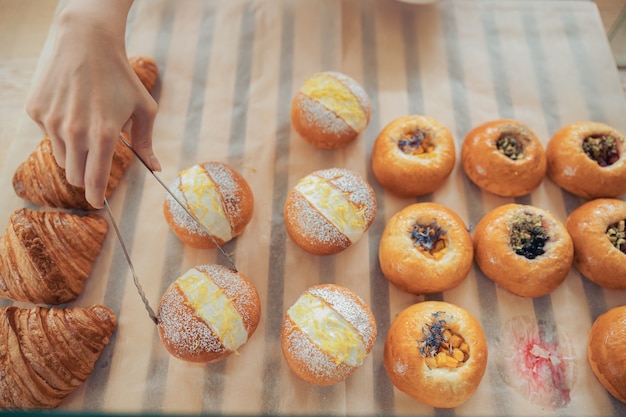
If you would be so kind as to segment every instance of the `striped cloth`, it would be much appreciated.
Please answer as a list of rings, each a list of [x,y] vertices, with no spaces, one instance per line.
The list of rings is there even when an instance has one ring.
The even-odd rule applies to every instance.
[[[144,412],[252,414],[427,415],[625,415],[626,406],[613,399],[592,375],[586,356],[587,334],[594,319],[608,309],[626,303],[625,293],[601,289],[573,269],[564,283],[550,295],[535,299],[516,297],[494,284],[474,266],[464,283],[450,291],[425,297],[406,294],[386,282],[378,266],[378,242],[388,218],[414,201],[434,201],[452,208],[471,228],[495,206],[514,201],[550,210],[561,221],[582,202],[547,180],[529,195],[512,200],[483,193],[466,178],[460,165],[460,146],[465,134],[480,123],[501,118],[516,118],[533,129],[544,145],[561,125],[580,120],[600,121],[626,132],[626,106],[611,53],[595,4],[583,1],[444,1],[428,6],[415,6],[390,0],[211,1],[189,0],[137,0],[128,18],[127,54],[152,56],[158,63],[162,77],[153,92],[160,106],[154,130],[155,150],[165,170],[159,176],[169,183],[179,171],[195,163],[212,160],[228,163],[245,177],[255,194],[255,215],[243,234],[224,246],[234,255],[238,268],[256,285],[263,303],[261,324],[237,356],[207,367],[177,361],[166,353],[135,289],[119,245],[112,233],[76,306],[103,303],[119,315],[119,328],[88,381],[62,405],[63,409],[96,412]],[[382,356],[386,333],[397,312],[423,299],[445,300],[464,307],[482,323],[491,350],[487,371],[474,397],[454,410],[432,409],[394,389],[384,370]],[[285,311],[306,288],[319,283],[335,283],[354,289],[371,307],[378,323],[378,341],[364,365],[345,382],[329,387],[314,387],[296,378],[284,361],[280,347],[280,326]],[[304,253],[288,239],[282,218],[284,199],[297,180],[317,169],[345,167],[363,175],[377,192],[378,214],[368,233],[357,244],[336,256],[318,257]],[[163,191],[139,163],[133,163],[110,201],[147,296],[154,308],[170,282],[196,264],[224,262],[216,252],[185,248],[169,230],[162,215]],[[456,139],[459,158],[451,176],[437,192],[418,199],[399,199],[384,191],[374,178],[370,166],[371,147],[379,131],[394,118],[418,113],[436,118],[449,128]],[[299,138],[290,125],[291,98],[309,75],[326,70],[340,71],[361,82],[372,102],[372,119],[367,129],[355,143],[336,151],[316,150]],[[576,372],[567,404],[555,410],[541,406],[503,382],[495,357],[503,326],[516,316],[528,318],[545,338],[569,340]],[[10,179],[15,168],[33,149],[42,136],[26,119],[10,149],[0,178],[5,194],[0,204],[1,219],[25,204],[10,192]],[[48,43],[41,58],[43,62],[52,45]]]

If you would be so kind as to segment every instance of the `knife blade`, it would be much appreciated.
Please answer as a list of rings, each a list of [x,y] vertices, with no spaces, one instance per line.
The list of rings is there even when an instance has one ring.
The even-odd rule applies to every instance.
[[[157,316],[154,311],[149,304],[148,300],[136,274],[134,266],[131,260],[130,256],[123,239],[114,217],[111,209],[107,199],[105,197],[104,201],[105,207],[111,222],[115,231],[116,235],[128,264],[130,270],[132,274],[134,283],[137,289],[147,311],[151,319],[154,323],[158,325],[159,321]]]
[[[162,187],[186,213],[188,215],[192,218],[201,229],[205,231],[212,242],[228,262],[234,271],[238,272],[237,268],[233,260],[220,245],[214,237],[211,232],[187,207],[169,188],[150,167],[136,151],[126,140],[122,135],[118,135],[123,144],[130,149],[135,156],[152,175]]]

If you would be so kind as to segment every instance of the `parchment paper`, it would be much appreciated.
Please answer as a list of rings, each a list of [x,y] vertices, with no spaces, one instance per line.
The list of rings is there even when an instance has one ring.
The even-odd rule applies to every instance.
[[[475,267],[457,289],[427,297],[406,294],[386,282],[378,266],[378,241],[388,218],[414,201],[435,201],[454,209],[471,229],[491,208],[513,201],[482,192],[465,177],[459,162],[448,181],[437,192],[419,199],[399,199],[384,191],[373,177],[370,166],[371,147],[379,131],[396,117],[421,113],[438,119],[454,133],[458,152],[465,133],[482,122],[502,118],[516,118],[531,127],[545,145],[559,127],[578,120],[602,121],[626,133],[626,107],[611,52],[594,3],[583,1],[442,1],[432,5],[411,5],[390,0],[198,1],[136,0],[128,20],[128,54],[153,56],[162,74],[154,93],[160,106],[154,130],[155,149],[164,167],[160,176],[168,184],[180,169],[212,159],[230,164],[246,178],[255,194],[255,214],[245,233],[225,246],[235,257],[238,268],[257,286],[262,302],[262,323],[240,353],[214,365],[193,365],[167,355],[135,289],[117,240],[111,230],[81,297],[73,305],[101,303],[116,311],[120,325],[88,381],[63,403],[62,410],[114,413],[172,413],[396,415],[616,415],[626,413],[626,406],[613,399],[594,377],[586,359],[587,334],[595,317],[626,300],[625,292],[603,290],[572,270],[565,282],[550,295],[533,300],[516,296],[495,285]],[[487,371],[474,397],[453,411],[437,410],[417,402],[393,388],[384,370],[382,356],[386,332],[397,312],[423,299],[442,299],[462,306],[481,321],[491,351]],[[378,324],[378,341],[364,365],[344,382],[323,389],[298,380],[285,363],[279,345],[280,325],[285,310],[311,285],[330,282],[349,287],[370,304]],[[376,192],[379,211],[372,227],[358,243],[336,256],[311,256],[295,246],[285,233],[282,214],[285,196],[298,179],[315,170],[342,166],[367,177]],[[170,282],[196,264],[222,262],[216,251],[193,250],[182,245],[169,230],[162,215],[163,190],[135,160],[110,201],[148,298],[154,308]],[[499,333],[510,318],[524,315],[543,328],[569,336],[577,369],[569,404],[556,410],[536,405],[504,383],[494,361]],[[311,73],[324,70],[339,70],[362,83],[370,97],[373,111],[370,125],[357,141],[340,151],[319,151],[300,139],[290,126],[289,113],[292,96]],[[43,137],[37,126],[25,116],[0,171],[0,183],[4,192],[0,205],[0,220],[8,221],[11,211],[30,205],[12,194],[11,175]],[[548,209],[561,221],[582,202],[546,179],[536,191],[515,201]],[[48,42],[40,61],[40,68],[52,46]]]

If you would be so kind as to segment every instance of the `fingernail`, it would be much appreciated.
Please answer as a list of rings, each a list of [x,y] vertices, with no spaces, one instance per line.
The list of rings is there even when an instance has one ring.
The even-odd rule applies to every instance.
[[[150,155],[149,160],[151,169],[154,171],[160,172],[161,171],[161,167],[160,163],[154,154],[152,155]]]

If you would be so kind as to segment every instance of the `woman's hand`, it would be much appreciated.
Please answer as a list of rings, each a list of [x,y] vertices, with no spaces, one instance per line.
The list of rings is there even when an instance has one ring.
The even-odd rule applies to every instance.
[[[96,208],[103,207],[106,187],[111,167],[112,158],[116,143],[122,130],[130,134],[133,147],[153,170],[160,170],[160,165],[152,150],[152,129],[158,105],[143,86],[132,69],[127,58],[124,38],[127,15],[133,0],[104,1],[100,0],[68,0],[59,16],[57,32],[52,56],[27,102],[27,112],[40,126],[51,139],[54,155],[58,164],[65,169],[68,182],[73,185],[84,187],[87,201]]]

